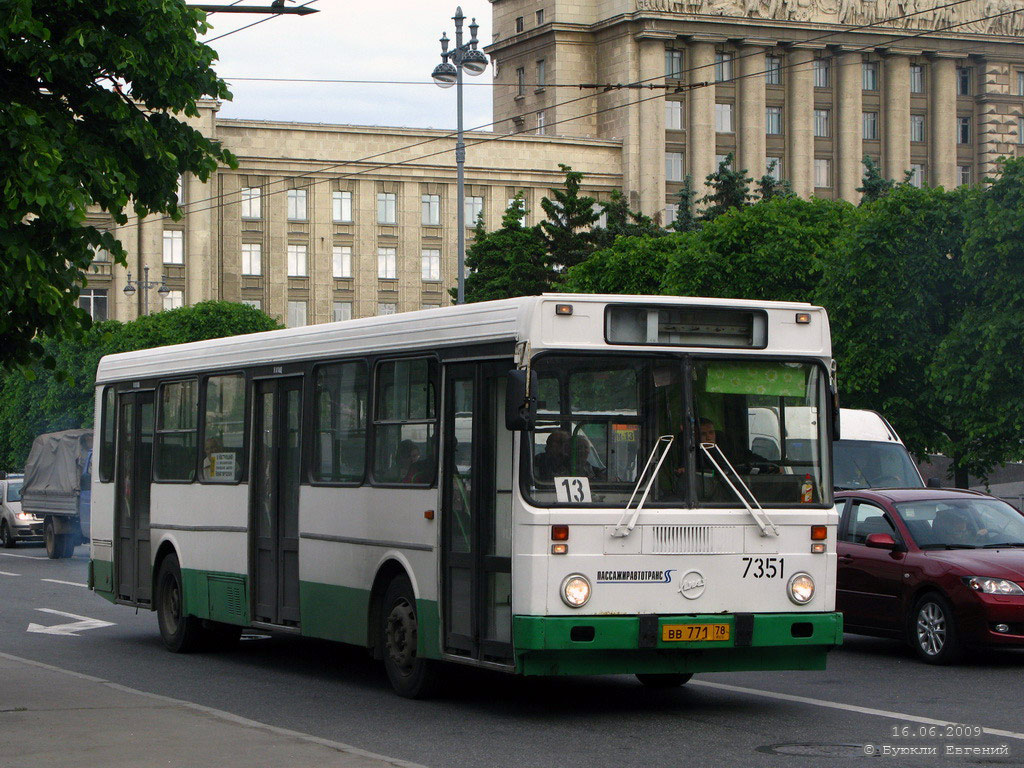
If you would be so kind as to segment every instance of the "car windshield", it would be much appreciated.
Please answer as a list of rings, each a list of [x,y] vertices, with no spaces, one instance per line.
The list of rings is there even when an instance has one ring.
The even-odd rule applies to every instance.
[[[11,482],[7,484],[6,500],[9,502],[20,502],[21,496],[22,482]]]
[[[888,488],[911,488],[924,487],[921,477],[904,446],[898,443],[885,443],[876,441],[838,440],[833,445],[834,481],[836,489]]]
[[[923,549],[952,547],[961,548],[1008,546],[1024,546],[1024,516],[1008,504],[993,498],[980,497],[975,499],[969,498],[950,498],[898,503],[896,507],[916,543]]]
[[[828,437],[822,414],[826,413],[824,368],[811,363],[748,359],[693,359],[682,357],[571,356],[545,355],[533,362],[539,379],[537,423],[529,442],[531,454],[523,466],[523,483],[529,497],[538,504],[565,503],[624,506],[653,453],[652,470],[662,455],[655,451],[661,437],[673,438],[645,502],[647,506],[741,506],[741,502],[699,444],[704,443],[718,459],[723,455],[763,506],[790,506],[800,503],[831,503],[831,488],[822,451]]]

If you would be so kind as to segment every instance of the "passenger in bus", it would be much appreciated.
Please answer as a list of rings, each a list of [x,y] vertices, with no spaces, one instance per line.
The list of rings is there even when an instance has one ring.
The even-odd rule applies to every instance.
[[[395,457],[394,468],[394,476],[396,482],[405,483],[414,483],[415,467],[420,457],[420,450],[412,440],[402,440],[399,444]]]
[[[571,440],[568,432],[561,429],[556,429],[549,434],[545,445],[545,451],[535,458],[535,477],[540,480],[551,480],[557,476],[568,476],[570,472],[570,446]]]

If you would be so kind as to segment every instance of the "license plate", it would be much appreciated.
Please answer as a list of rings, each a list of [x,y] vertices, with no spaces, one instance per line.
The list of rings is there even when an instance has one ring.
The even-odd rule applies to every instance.
[[[709,624],[662,625],[662,642],[680,642],[729,641],[731,624],[721,623]]]

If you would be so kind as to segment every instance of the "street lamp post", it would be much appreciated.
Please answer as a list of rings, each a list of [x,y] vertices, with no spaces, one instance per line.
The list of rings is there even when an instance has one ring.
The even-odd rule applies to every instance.
[[[148,292],[153,288],[159,286],[158,291],[161,297],[165,297],[170,293],[170,289],[166,286],[166,277],[164,274],[159,283],[148,280],[149,266],[143,266],[144,276],[142,280],[132,281],[130,272],[127,273],[127,282],[123,289],[123,293],[128,297],[134,296],[136,290],[136,286],[142,291],[143,311],[143,315],[149,315],[148,302]]]
[[[458,266],[457,305],[465,303],[464,285],[465,279],[465,238],[464,179],[465,147],[463,133],[463,111],[462,74],[464,69],[474,76],[482,74],[487,67],[487,57],[477,49],[477,25],[474,18],[469,26],[470,40],[463,44],[463,25],[465,17],[460,6],[452,18],[455,23],[455,46],[449,51],[449,39],[445,32],[440,39],[442,61],[434,70],[431,76],[438,86],[446,89],[455,84],[457,93],[457,132],[456,153],[457,179],[457,220]]]

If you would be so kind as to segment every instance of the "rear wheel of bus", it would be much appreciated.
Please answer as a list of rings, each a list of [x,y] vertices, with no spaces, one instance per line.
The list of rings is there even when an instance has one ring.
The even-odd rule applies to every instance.
[[[419,628],[414,593],[409,579],[403,575],[393,579],[385,592],[381,605],[380,616],[379,641],[388,677],[395,691],[401,696],[408,698],[428,698],[439,688],[440,676],[439,662],[418,657],[417,650]]]
[[[197,650],[202,646],[206,635],[201,620],[193,616],[185,615],[183,586],[179,563],[176,555],[171,554],[163,559],[158,572],[156,586],[156,608],[160,633],[167,650],[177,653],[188,653]]]

